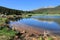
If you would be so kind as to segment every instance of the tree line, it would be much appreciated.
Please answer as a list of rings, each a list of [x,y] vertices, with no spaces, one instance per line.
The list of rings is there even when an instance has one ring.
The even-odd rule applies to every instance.
[[[23,14],[28,13],[30,12],[19,10],[11,9],[4,7],[0,6],[0,14],[11,15],[22,15]]]

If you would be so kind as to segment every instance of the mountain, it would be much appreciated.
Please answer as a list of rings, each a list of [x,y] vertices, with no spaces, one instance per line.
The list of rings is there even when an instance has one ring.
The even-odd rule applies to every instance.
[[[7,15],[11,14],[22,15],[20,14],[25,12],[21,10],[19,10],[13,9],[1,6],[0,7],[0,14],[7,14]]]
[[[57,7],[49,8],[42,8],[35,10],[32,11],[35,13],[46,14],[60,14],[60,6],[55,6]]]
[[[53,7],[49,8],[51,7],[37,9],[36,10],[28,11],[18,10],[5,7],[1,6],[0,7],[0,14],[12,15],[16,15],[29,14],[37,14],[35,13],[40,14],[60,14],[60,6]]]

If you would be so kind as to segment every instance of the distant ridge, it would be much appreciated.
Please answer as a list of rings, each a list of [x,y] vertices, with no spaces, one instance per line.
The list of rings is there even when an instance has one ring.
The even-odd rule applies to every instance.
[[[25,14],[30,14],[28,13],[37,14],[35,13],[40,14],[60,14],[60,4],[59,6],[53,7],[42,8],[30,11],[26,11],[13,9],[1,6],[0,7],[0,12],[1,14],[5,14],[6,13],[8,15],[12,14],[10,15],[14,14],[18,15]]]
[[[5,14],[6,13],[8,15],[16,14],[17,15],[22,15],[20,14],[24,12],[25,11],[13,9],[1,6],[0,7],[0,12],[1,14]]]
[[[34,13],[38,13],[45,14],[45,13],[50,14],[60,14],[60,5],[58,6],[50,8],[52,7],[42,8],[35,10],[33,10]]]

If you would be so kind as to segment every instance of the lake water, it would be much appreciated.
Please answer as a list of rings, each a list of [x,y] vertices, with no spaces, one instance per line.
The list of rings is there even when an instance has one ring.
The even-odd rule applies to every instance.
[[[60,16],[33,16],[30,18],[25,18],[14,22],[10,22],[10,27],[11,25],[11,24],[15,24],[16,22],[28,25],[32,27],[39,28],[40,29],[41,28],[47,30],[56,32],[60,32]]]

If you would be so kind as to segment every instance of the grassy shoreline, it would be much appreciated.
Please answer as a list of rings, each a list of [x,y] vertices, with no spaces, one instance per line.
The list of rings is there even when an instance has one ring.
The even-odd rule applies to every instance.
[[[27,14],[26,17],[27,15],[38,16],[60,16],[60,14]]]
[[[3,38],[1,38],[0,39],[2,40],[6,39],[10,39],[8,38],[15,36],[16,32],[14,30],[10,30],[10,32],[8,28],[5,27],[7,26],[3,26],[6,28],[2,28],[4,29],[0,30],[0,36],[1,37],[2,37]],[[27,15],[22,15],[21,17],[24,18],[34,16],[60,16],[60,14],[25,14]],[[14,17],[15,15],[10,15],[6,17],[1,17],[0,20],[0,24],[4,24],[7,19],[9,19],[7,17],[11,16],[9,17],[13,18],[11,17],[16,18]],[[6,37],[3,39],[1,39],[4,38],[1,36],[2,35]],[[20,14],[19,16],[20,18]],[[17,16],[19,15],[16,15]]]

